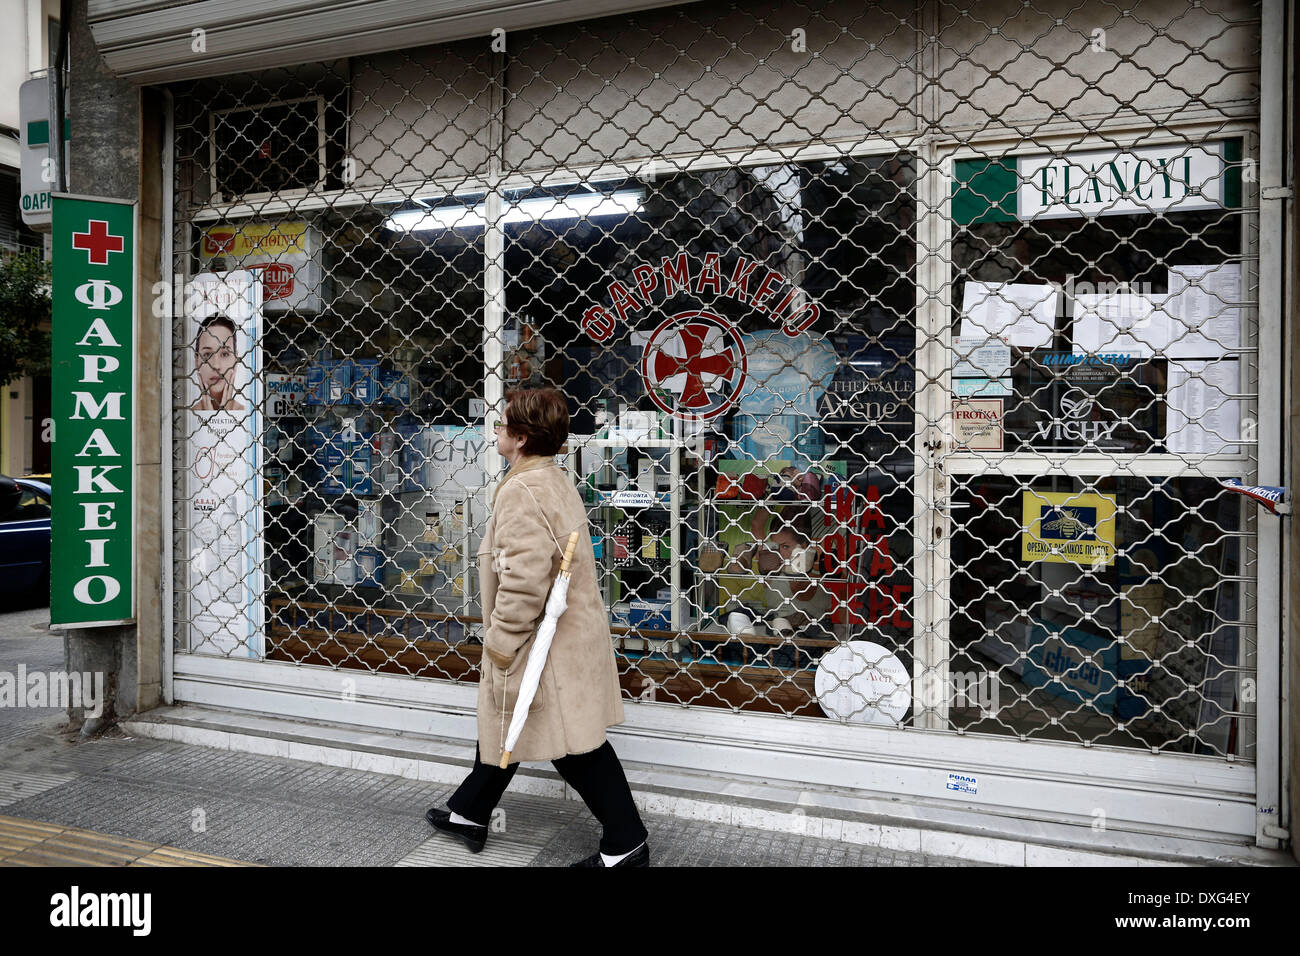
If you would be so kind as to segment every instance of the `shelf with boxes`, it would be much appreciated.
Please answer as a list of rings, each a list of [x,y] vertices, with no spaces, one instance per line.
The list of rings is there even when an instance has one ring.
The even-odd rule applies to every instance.
[[[683,520],[688,489],[683,479],[683,458],[689,444],[681,433],[673,434],[673,424],[646,411],[630,421],[626,410],[619,418],[622,425],[608,424],[592,436],[574,436],[569,442],[571,467],[576,471],[576,461],[582,457],[594,466],[577,482],[592,514],[593,542],[602,590],[615,628],[678,630],[689,625],[693,617],[684,585],[683,551],[686,544]],[[677,650],[681,642],[674,638],[667,641]]]
[[[477,587],[474,579],[475,497],[481,491],[481,475],[455,473],[448,462],[478,460],[482,446],[479,430],[462,425],[434,425],[412,410],[418,352],[398,349],[390,360],[333,357],[324,349],[297,374],[285,374],[287,395],[300,388],[296,401],[282,400],[266,432],[268,535],[272,556],[272,585],[284,591],[300,585],[365,595],[366,600],[393,606],[430,603],[467,614],[474,610]]]

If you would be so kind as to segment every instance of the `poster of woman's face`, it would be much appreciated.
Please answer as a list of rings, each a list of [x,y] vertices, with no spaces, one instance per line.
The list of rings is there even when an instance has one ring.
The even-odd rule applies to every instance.
[[[236,375],[239,364],[238,333],[234,322],[228,317],[218,314],[204,319],[199,327],[194,346],[195,374],[199,388],[199,399],[192,408],[197,411],[243,411],[246,407],[239,401],[236,390]]]

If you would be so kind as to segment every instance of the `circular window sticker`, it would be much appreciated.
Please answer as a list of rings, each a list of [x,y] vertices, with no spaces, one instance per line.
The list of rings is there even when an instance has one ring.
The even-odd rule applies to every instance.
[[[819,703],[827,716],[852,722],[896,725],[906,714],[912,701],[911,676],[895,655],[879,644],[863,641],[852,641],[832,649],[821,658],[815,674],[815,690]]]
[[[656,405],[666,412],[677,417],[707,419],[722,414],[736,401],[746,376],[746,354],[739,334],[725,319],[705,311],[688,311],[668,318],[649,336],[642,356],[641,373],[647,391]],[[661,397],[660,392],[666,393],[670,402]]]

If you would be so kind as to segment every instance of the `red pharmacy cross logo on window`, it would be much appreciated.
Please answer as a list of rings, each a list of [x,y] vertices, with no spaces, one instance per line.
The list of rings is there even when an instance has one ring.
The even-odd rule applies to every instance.
[[[643,354],[641,372],[648,394],[661,409],[679,417],[711,418],[722,413],[735,402],[746,376],[746,356],[738,334],[726,320],[705,311],[688,311],[665,320],[649,338]]]
[[[89,264],[100,265],[107,265],[109,254],[115,252],[122,252],[124,248],[124,236],[111,234],[106,220],[93,219],[88,221],[87,232],[74,232],[72,238],[72,248],[87,252]]]

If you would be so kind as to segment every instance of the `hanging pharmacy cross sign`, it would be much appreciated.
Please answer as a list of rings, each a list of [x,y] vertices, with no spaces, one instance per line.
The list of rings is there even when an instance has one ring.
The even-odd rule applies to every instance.
[[[136,206],[133,202],[58,195],[53,196],[52,318],[52,412],[53,416],[50,625],[58,627],[98,626],[128,622],[133,618],[134,439],[135,269]]]

